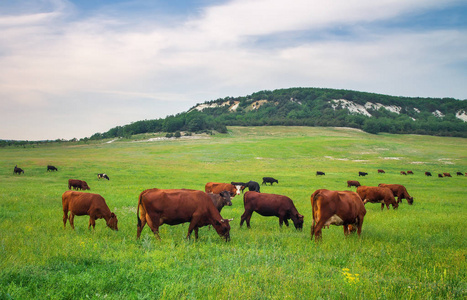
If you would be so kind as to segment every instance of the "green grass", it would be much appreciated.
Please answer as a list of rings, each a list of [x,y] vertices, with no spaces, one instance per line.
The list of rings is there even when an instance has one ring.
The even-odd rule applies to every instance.
[[[103,299],[300,299],[465,299],[467,295],[466,273],[467,177],[454,175],[458,171],[467,172],[467,139],[410,135],[371,135],[351,129],[292,127],[232,127],[229,134],[200,139],[176,139],[151,142],[122,140],[108,143],[46,145],[33,148],[0,148],[0,299]],[[278,218],[253,215],[250,230],[239,225],[243,207],[242,196],[234,197],[232,207],[223,208],[222,217],[235,219],[231,224],[231,242],[225,243],[212,228],[201,227],[199,240],[185,240],[188,224],[160,227],[161,241],[156,240],[146,225],[140,240],[136,240],[136,206],[139,193],[148,187],[204,189],[205,182],[261,181],[262,176],[272,176],[280,180],[278,185],[261,187],[262,192],[286,195],[293,199],[298,211],[305,216],[304,230],[300,232],[291,227],[279,228]],[[359,180],[362,184],[397,183],[405,185],[415,201],[411,207],[405,202],[396,210],[380,210],[379,204],[368,204],[361,238],[354,235],[344,238],[342,227],[333,226],[324,230],[321,244],[310,240],[311,213],[310,196],[318,188],[347,190],[346,180]],[[86,180],[94,193],[101,194],[119,220],[119,232],[106,228],[104,220],[97,220],[95,230],[88,230],[88,216],[76,217],[74,231],[68,226],[63,229],[61,199],[69,178]],[[16,164],[25,170],[25,174],[18,176],[12,174]],[[96,173],[107,172],[111,181],[98,180]],[[58,166],[59,172],[46,172],[46,164]],[[440,172],[451,172],[453,178],[436,178]],[[414,176],[400,176],[400,170],[413,170]],[[358,177],[358,171],[369,172],[367,177]],[[314,176],[317,170],[326,172],[325,176]],[[432,171],[433,177],[424,176],[424,171]],[[376,174],[381,167],[387,174]]]

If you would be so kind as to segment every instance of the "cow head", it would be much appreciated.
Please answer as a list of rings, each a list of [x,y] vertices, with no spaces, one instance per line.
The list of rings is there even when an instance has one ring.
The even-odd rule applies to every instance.
[[[111,213],[110,217],[107,221],[107,226],[112,229],[118,231],[118,225],[117,227],[118,220],[115,214],[113,213]]]
[[[219,235],[220,236],[225,239],[226,243],[228,241],[230,241],[230,226],[229,222],[233,220],[234,219],[221,219],[219,220],[215,220],[213,226]]]
[[[223,191],[219,194],[223,200],[223,204],[228,206],[232,206],[231,197],[230,193],[227,191]]]
[[[304,216],[298,213],[296,213],[292,218],[294,225],[297,230],[302,230],[304,221]]]
[[[413,197],[408,197],[407,200],[408,204],[411,205],[413,204]]]
[[[231,196],[240,195],[242,189],[242,185],[235,185],[235,189],[234,189],[235,191],[233,195]]]

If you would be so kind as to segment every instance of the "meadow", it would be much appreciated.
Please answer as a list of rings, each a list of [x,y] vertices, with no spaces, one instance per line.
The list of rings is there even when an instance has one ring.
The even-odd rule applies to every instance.
[[[229,133],[202,137],[147,141],[148,135],[124,140],[83,143],[58,143],[37,146],[0,148],[0,299],[330,299],[463,299],[467,298],[466,264],[467,176],[456,176],[456,171],[467,172],[467,140],[462,138],[386,134],[372,135],[354,129],[303,127],[229,127]],[[221,213],[224,218],[231,218],[231,242],[224,242],[212,228],[202,227],[198,239],[185,240],[188,224],[160,227],[160,242],[146,225],[140,240],[136,240],[136,209],[139,193],[148,188],[187,188],[203,190],[206,182],[261,181],[264,175],[279,179],[279,184],[261,186],[261,192],[287,195],[305,218],[304,231],[296,231],[293,225],[280,228],[278,218],[253,215],[250,229],[239,226],[243,208],[243,196],[234,197],[232,207],[224,207]],[[312,217],[310,195],[317,189],[348,190],[346,180],[359,180],[362,185],[393,183],[403,184],[415,201],[410,207],[404,199],[398,210],[381,210],[379,204],[367,203],[361,238],[354,234],[345,239],[341,225],[324,229],[321,243],[310,240]],[[111,231],[102,219],[96,221],[96,230],[88,230],[88,216],[75,217],[75,230],[63,227],[61,197],[70,178],[86,180],[92,192],[102,195],[119,220],[119,231]],[[21,175],[12,175],[15,164],[26,171]],[[111,180],[98,180],[96,173],[107,173]],[[438,178],[436,174],[449,171],[453,178]],[[46,172],[47,164],[56,166],[59,172]],[[415,175],[403,176],[398,173],[412,169]],[[358,171],[369,172],[367,177],[358,177]],[[424,171],[431,171],[434,177],[425,177]],[[316,171],[324,171],[326,176],[316,176]],[[378,174],[376,169],[384,169],[386,174]]]

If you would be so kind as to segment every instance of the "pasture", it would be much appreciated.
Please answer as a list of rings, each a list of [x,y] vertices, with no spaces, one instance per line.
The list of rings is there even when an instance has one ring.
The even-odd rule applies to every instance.
[[[195,138],[145,141],[148,135],[137,140],[100,141],[87,144],[73,143],[54,144],[23,148],[9,147],[0,150],[0,299],[338,299],[463,299],[467,297],[466,264],[467,240],[465,231],[467,211],[467,176],[456,176],[456,171],[467,172],[467,139],[410,135],[372,135],[352,129],[293,127],[229,127],[229,134]],[[212,228],[204,227],[199,230],[199,239],[184,240],[189,225],[161,226],[159,242],[146,225],[140,240],[136,240],[136,209],[139,193],[148,188],[186,188],[203,190],[206,182],[261,181],[265,175],[279,179],[279,184],[261,186],[261,192],[285,195],[292,199],[305,220],[303,231],[296,231],[294,226],[280,228],[278,218],[252,215],[251,229],[239,226],[243,208],[242,194],[232,199],[233,206],[222,208],[223,218],[232,218],[229,243],[224,242]],[[348,190],[346,180],[358,180],[363,185],[386,183],[403,184],[414,199],[412,207],[404,199],[398,210],[380,210],[380,205],[368,203],[361,238],[354,234],[345,239],[341,225],[324,229],[321,243],[309,240],[312,217],[310,195],[317,189]],[[86,180],[92,192],[102,195],[110,208],[118,217],[119,232],[110,230],[102,219],[96,221],[96,230],[88,230],[89,216],[75,217],[75,230],[63,227],[61,197],[70,178]],[[13,175],[14,165],[24,169],[25,174]],[[453,178],[438,178],[436,174],[449,171]],[[55,165],[59,172],[46,172],[47,164]],[[97,179],[97,173],[106,173],[111,180]],[[402,170],[412,170],[414,175],[399,175]],[[358,171],[368,172],[368,176],[358,177]],[[326,172],[324,176],[316,176],[316,171]],[[386,174],[378,174],[376,169],[384,169]],[[424,171],[430,171],[434,176],[426,177]]]

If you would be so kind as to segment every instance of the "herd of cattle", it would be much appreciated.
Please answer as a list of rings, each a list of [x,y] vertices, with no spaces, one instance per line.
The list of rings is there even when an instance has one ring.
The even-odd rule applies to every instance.
[[[146,222],[155,235],[160,240],[159,227],[164,224],[173,225],[189,222],[187,240],[195,230],[195,238],[198,238],[198,228],[208,225],[212,225],[220,236],[226,240],[230,241],[230,222],[234,219],[224,219],[220,214],[223,207],[232,205],[231,198],[243,193],[244,211],[241,217],[240,227],[245,221],[249,229],[251,216],[255,212],[263,216],[273,216],[278,217],[280,227],[284,223],[289,226],[288,220],[292,221],[296,229],[301,230],[304,222],[304,216],[299,213],[291,199],[284,195],[261,193],[259,183],[254,181],[242,182],[221,183],[209,182],[205,185],[205,191],[186,189],[147,189],[140,193],[137,206],[137,238],[139,238]],[[348,180],[347,187],[356,187],[356,192],[350,191],[335,191],[324,189],[318,189],[311,196],[312,215],[311,238],[316,235],[316,240],[321,239],[321,232],[323,227],[331,225],[343,226],[345,235],[355,231],[360,235],[366,210],[364,204],[369,203],[381,203],[381,210],[392,205],[393,209],[397,209],[403,198],[411,205],[414,201],[403,185],[395,184],[380,184],[376,186],[362,186],[358,181]],[[69,219],[70,225],[74,230],[74,216],[90,215],[88,228],[95,227],[95,220],[103,218],[110,229],[118,230],[118,223],[117,216],[109,209],[102,195],[77,191],[91,189],[85,181],[76,179],[68,179],[68,190],[62,194],[63,220],[64,228]],[[280,183],[277,179],[270,177],[263,177],[262,185]],[[97,174],[98,179],[110,179],[105,173]],[[46,171],[59,171],[56,167],[48,165]],[[15,165],[14,173],[20,174],[25,172]],[[316,175],[325,175],[324,172],[317,171]],[[359,176],[366,176],[366,172],[359,172]],[[377,173],[386,173],[380,169]],[[444,173],[444,176],[450,176],[449,173]],[[406,174],[414,174],[410,171]]]

